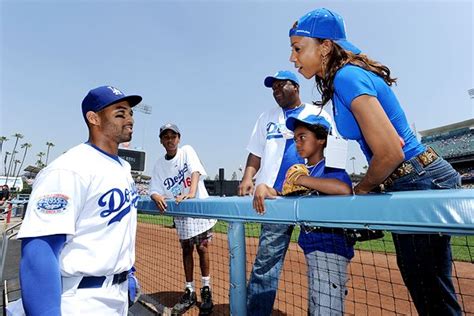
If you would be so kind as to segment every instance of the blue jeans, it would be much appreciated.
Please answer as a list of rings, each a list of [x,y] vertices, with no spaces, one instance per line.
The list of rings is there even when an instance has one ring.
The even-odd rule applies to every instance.
[[[455,290],[451,279],[452,273],[452,260],[450,242],[450,236],[435,234],[404,234],[392,233],[397,256],[397,264],[417,310],[420,315],[461,315],[462,311],[456,297]],[[439,158],[424,168],[417,159],[411,159],[410,162],[416,171],[394,181],[387,191],[401,191],[443,189],[450,189],[459,188],[461,183],[459,174],[453,169],[451,165],[442,158]]]
[[[343,256],[333,253],[328,253],[320,251],[315,251],[305,254],[307,264],[308,282],[308,315],[325,315],[336,316],[344,314],[344,301],[347,294],[346,281],[347,283],[347,270],[350,260]]]
[[[247,315],[264,316],[271,314],[278,287],[278,282],[281,270],[289,244],[294,225],[278,224],[262,224],[259,242],[259,246],[248,285],[247,300]]]

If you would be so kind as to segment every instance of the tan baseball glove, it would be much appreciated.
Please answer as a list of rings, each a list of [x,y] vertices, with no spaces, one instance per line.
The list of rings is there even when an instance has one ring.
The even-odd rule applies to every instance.
[[[311,190],[303,186],[297,185],[295,183],[298,178],[303,175],[309,176],[309,172],[307,168],[304,164],[295,164],[287,170],[285,178],[282,189],[282,195],[286,196],[293,195],[302,195],[309,194]]]

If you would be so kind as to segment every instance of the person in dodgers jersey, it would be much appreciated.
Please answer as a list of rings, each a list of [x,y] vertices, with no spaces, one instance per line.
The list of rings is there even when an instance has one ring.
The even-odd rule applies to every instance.
[[[285,121],[288,116],[300,114],[305,117],[311,115],[320,115],[330,122],[332,122],[331,118],[321,107],[302,103],[299,96],[299,81],[295,74],[289,71],[279,71],[273,76],[266,77],[263,84],[268,88],[272,88],[274,98],[278,105],[261,114],[254,127],[247,149],[249,153],[243,178],[239,188],[239,195],[251,194],[256,186],[262,183],[281,191],[286,172],[291,165],[298,163],[304,163],[303,159],[298,155],[293,138],[293,132],[286,128]],[[271,315],[278,285],[278,280],[294,226],[283,224],[262,224],[261,229],[258,249],[248,285],[247,304],[247,315]],[[254,204],[263,202],[266,196],[255,193]],[[256,175],[255,187],[252,179]]]
[[[34,183],[25,218],[18,234],[22,242],[22,255],[20,263],[20,277],[23,306],[27,315],[128,315],[128,275],[134,263],[137,213],[136,206],[138,198],[129,163],[118,157],[118,144],[131,140],[134,120],[132,108],[143,99],[137,95],[126,95],[115,87],[102,86],[89,91],[82,103],[82,112],[89,131],[89,138],[87,142],[72,148],[59,157],[39,173]]]
[[[158,159],[153,170],[150,194],[160,211],[164,212],[167,206],[165,200],[172,198],[178,203],[185,199],[198,198],[207,198],[208,194],[202,178],[207,175],[194,149],[188,145],[178,147],[180,140],[181,133],[176,125],[170,123],[162,126],[159,135],[161,143],[166,150],[166,154]],[[212,237],[211,229],[217,221],[213,219],[203,219],[187,217],[175,217],[174,220],[182,249],[183,261],[185,276],[185,291],[180,300],[173,308],[172,314],[182,314],[198,302],[193,279],[194,267],[193,254],[195,244],[198,252],[202,278],[201,297],[200,314],[205,315],[212,312],[213,306],[210,281],[209,243]]]

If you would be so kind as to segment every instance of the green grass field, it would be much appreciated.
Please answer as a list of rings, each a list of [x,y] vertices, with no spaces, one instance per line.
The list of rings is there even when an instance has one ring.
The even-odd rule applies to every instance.
[[[451,240],[452,250],[454,260],[460,261],[473,262],[474,252],[474,236],[453,236]],[[391,253],[395,253],[392,236],[389,232],[386,232],[384,237],[380,239],[356,243],[355,249],[376,252]],[[150,223],[165,226],[170,226],[173,224],[171,216],[160,216],[144,214],[139,214],[138,217],[140,222]],[[245,226],[246,237],[251,237],[258,238],[260,231],[260,224],[256,223],[246,223]],[[228,223],[223,221],[218,221],[213,231],[216,233],[221,233],[226,234],[228,229]],[[297,242],[298,236],[300,231],[300,227],[296,225],[291,238],[292,242]]]

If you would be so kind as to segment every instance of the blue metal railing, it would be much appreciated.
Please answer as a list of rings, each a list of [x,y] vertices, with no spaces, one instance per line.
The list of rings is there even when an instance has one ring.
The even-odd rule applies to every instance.
[[[474,190],[464,189],[462,190],[443,190],[402,192],[357,196],[312,196],[285,198],[278,198],[274,200],[266,200],[266,213],[262,215],[256,214],[252,207],[252,199],[248,197],[215,197],[199,200],[186,200],[178,205],[173,201],[168,201],[167,215],[220,219],[229,222],[228,239],[230,254],[230,309],[232,315],[246,315],[246,292],[245,265],[246,259],[245,248],[245,222],[301,224],[316,226],[362,229],[366,228],[402,232],[428,232],[467,235],[474,235]],[[137,205],[141,213],[158,214],[155,204],[146,196]]]

